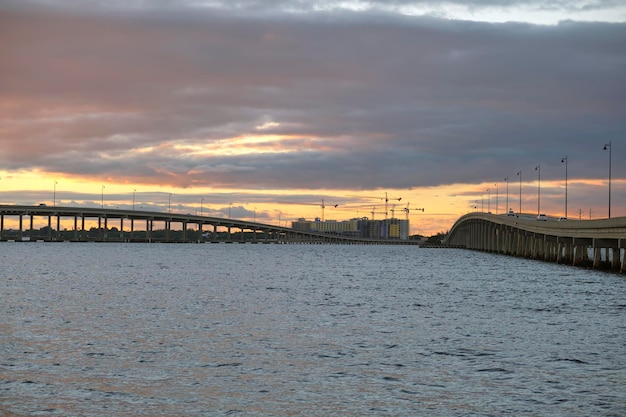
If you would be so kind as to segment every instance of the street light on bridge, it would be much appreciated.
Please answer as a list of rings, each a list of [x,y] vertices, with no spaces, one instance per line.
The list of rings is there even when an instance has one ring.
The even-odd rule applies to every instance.
[[[498,183],[495,183],[496,191],[496,207],[495,212],[496,216],[498,213],[498,209],[499,201],[498,203],[499,195],[499,188]]]
[[[561,163],[565,163],[565,213],[564,215],[566,219],[568,216],[568,159],[567,154],[563,159],[562,157]]]
[[[519,210],[518,214],[519,216],[522,212],[522,171],[520,171],[516,173],[519,177]]]
[[[137,190],[135,189],[133,189],[133,212],[135,209],[135,194]]]
[[[536,172],[537,170],[538,172],[538,210],[537,212],[538,216],[541,212],[540,207],[540,195],[541,177],[541,169],[540,164],[535,167]]]
[[[609,143],[604,145],[604,150],[609,150],[609,179],[608,183],[609,189],[608,212],[608,218],[611,218],[611,167],[612,163],[611,158],[612,147],[612,143],[610,140]]]
[[[103,197],[105,186],[106,185],[102,185],[101,188],[101,209],[103,209]]]
[[[54,183],[53,196],[53,208],[57,207],[56,206],[56,186],[58,182],[55,179]]]
[[[506,183],[506,203],[505,212],[507,212],[508,214],[509,206],[508,198],[509,192],[509,182],[508,184],[509,179],[508,176],[504,178],[504,180]]]

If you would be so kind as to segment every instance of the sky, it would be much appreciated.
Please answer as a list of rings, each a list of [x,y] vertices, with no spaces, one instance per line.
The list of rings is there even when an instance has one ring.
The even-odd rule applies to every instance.
[[[611,198],[611,217],[626,216],[626,3],[619,0],[455,0],[451,1],[213,0],[3,0],[0,9],[0,204],[40,204],[143,209],[236,218],[286,226],[298,218],[334,220],[393,217],[410,219],[411,233],[428,235],[449,230],[458,217],[473,210],[503,214],[507,208],[532,214],[565,215],[572,219],[606,218]]]

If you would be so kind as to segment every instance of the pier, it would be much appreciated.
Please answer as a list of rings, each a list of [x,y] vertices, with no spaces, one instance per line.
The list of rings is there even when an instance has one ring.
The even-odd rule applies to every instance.
[[[622,273],[626,272],[625,258],[626,246],[626,217],[593,220],[539,221],[530,216],[516,216],[496,215],[485,213],[472,213],[462,216],[457,220],[445,239],[444,244],[475,250],[546,261],[616,271]]]

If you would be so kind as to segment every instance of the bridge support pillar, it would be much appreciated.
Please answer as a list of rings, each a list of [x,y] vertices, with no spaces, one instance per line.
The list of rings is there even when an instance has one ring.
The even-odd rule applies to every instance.
[[[611,248],[612,259],[611,264],[611,269],[613,270],[620,271],[621,269],[621,249],[618,247],[613,247],[615,248]]]
[[[534,259],[543,259],[544,243],[543,239],[543,235],[533,234],[532,241],[532,248],[531,257]]]
[[[584,266],[590,263],[588,249],[589,246],[593,245],[593,239],[589,238],[574,238],[573,241],[574,251],[573,262],[573,266]]]
[[[619,239],[593,239],[594,255],[594,268],[607,268],[613,270],[620,270],[620,262]],[[604,249],[604,263],[602,259],[602,249]]]

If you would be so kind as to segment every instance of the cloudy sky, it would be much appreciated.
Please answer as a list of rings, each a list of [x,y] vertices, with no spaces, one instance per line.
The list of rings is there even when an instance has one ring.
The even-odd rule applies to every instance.
[[[105,205],[127,209],[134,199],[141,208],[237,217],[272,223],[322,216],[322,200],[325,218],[341,220],[359,216],[383,218],[388,198],[387,215],[405,218],[404,207],[425,209],[409,211],[413,233],[429,234],[448,230],[459,215],[475,210],[504,212],[506,203],[517,212],[521,200],[523,212],[563,215],[565,208],[565,179],[567,167],[568,217],[598,218],[608,216],[608,175],[611,166],[612,216],[626,216],[626,6],[621,0],[466,0],[440,1],[170,0],[4,0],[0,6],[0,204]]]

